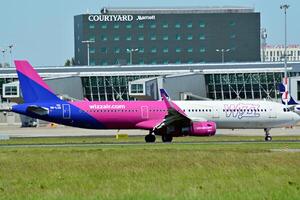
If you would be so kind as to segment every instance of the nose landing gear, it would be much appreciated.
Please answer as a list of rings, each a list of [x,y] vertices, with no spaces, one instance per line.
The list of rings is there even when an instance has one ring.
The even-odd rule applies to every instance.
[[[270,128],[266,128],[264,129],[265,135],[265,141],[272,141],[272,137],[269,132],[270,130]]]

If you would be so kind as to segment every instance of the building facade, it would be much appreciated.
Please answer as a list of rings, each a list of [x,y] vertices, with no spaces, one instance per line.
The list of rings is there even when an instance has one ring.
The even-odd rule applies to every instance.
[[[76,65],[88,65],[88,50],[90,65],[113,65],[118,64],[122,65],[131,64],[171,64],[190,63],[235,62],[241,62],[260,61],[260,13],[255,12],[253,8],[227,8],[218,7],[214,8],[184,8],[168,9],[136,9],[114,8],[102,9],[101,14],[85,14],[74,16],[75,61]],[[87,44],[81,41],[90,41],[89,50],[87,48]]]
[[[274,62],[283,61],[284,59],[284,45],[268,45],[264,48],[265,54],[265,61],[268,62]],[[300,61],[300,45],[288,45],[287,48],[287,60],[290,61]]]
[[[155,65],[108,66],[80,67],[48,67],[36,68],[40,75],[45,78],[54,78],[58,79],[51,84],[58,95],[66,95],[75,98],[79,98],[83,97],[95,101],[99,100],[103,101],[108,100],[134,100],[134,96],[129,92],[134,93],[134,91],[140,92],[142,88],[138,87],[130,88],[130,82],[141,79],[145,79],[150,80],[156,77],[167,77],[169,81],[176,80],[172,82],[167,82],[163,85],[157,85],[157,90],[163,87],[167,87],[173,89],[182,93],[190,93],[215,100],[220,99],[278,99],[281,97],[278,91],[278,84],[282,82],[284,71],[283,63],[277,62],[272,62],[266,63],[237,63],[195,64],[179,64]],[[15,70],[11,68],[0,69],[0,83],[7,83],[17,80],[17,75]],[[2,101],[5,102],[8,98],[12,98],[20,93],[16,85],[12,84],[6,84],[6,88],[0,85],[0,90],[3,91]],[[191,84],[198,84],[193,82],[193,76],[185,76],[180,79],[180,76],[189,73],[199,74],[203,79],[200,84],[198,93],[188,87]],[[290,77],[300,76],[300,62],[288,63],[289,75]],[[77,91],[76,93],[80,92],[80,97],[74,96],[70,87]],[[81,79],[79,80],[71,79],[65,76],[73,76]],[[178,86],[179,81],[182,85]],[[298,90],[295,86],[294,90]],[[176,98],[180,98],[177,94]],[[159,97],[154,95],[154,98]]]

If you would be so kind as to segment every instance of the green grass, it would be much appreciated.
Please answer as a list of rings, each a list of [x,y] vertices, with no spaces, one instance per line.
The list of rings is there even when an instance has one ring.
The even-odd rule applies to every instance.
[[[201,145],[171,144],[161,144],[121,146],[71,147],[55,148],[51,147],[45,148],[22,148],[0,147],[0,199],[109,199],[252,199],[300,199],[300,152],[275,152],[270,149],[300,148],[300,143],[283,143],[237,144],[214,144],[210,143]],[[29,143],[47,141],[47,139],[23,139],[21,143],[25,141]],[[88,138],[89,142],[94,141],[101,142],[101,138]],[[127,139],[141,140],[141,136]],[[52,138],[53,142],[59,142],[60,138]],[[87,138],[75,138],[75,141],[82,140]],[[227,140],[235,140],[235,137],[231,137]],[[73,138],[66,142],[74,142]],[[222,135],[221,139],[226,140]]]
[[[108,143],[131,142],[144,142],[144,136],[130,136],[127,138],[123,138],[118,140],[112,136],[107,136],[101,137],[60,137],[38,138],[13,138],[9,140],[0,140],[0,145],[3,144],[50,144],[48,143],[55,144],[86,143]],[[183,137],[173,138],[173,142],[204,142],[225,141],[263,141],[265,136],[228,136],[218,135],[211,137]],[[273,136],[274,141],[278,140],[282,141],[283,140],[300,140],[300,136]],[[161,137],[158,135],[156,140],[159,144],[161,141]]]

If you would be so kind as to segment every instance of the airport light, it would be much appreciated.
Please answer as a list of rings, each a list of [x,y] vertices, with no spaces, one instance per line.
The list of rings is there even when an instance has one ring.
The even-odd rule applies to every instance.
[[[12,59],[13,61],[12,54],[12,48],[15,46],[12,44],[8,46],[10,54],[10,67],[12,67],[12,62],[13,64]]]
[[[90,40],[84,40],[86,41],[82,41],[82,43],[87,44],[87,65],[90,66],[90,49],[89,51],[90,47],[90,43],[94,43],[96,41]]]
[[[290,6],[286,4],[280,6],[280,9],[284,10],[284,18],[285,16],[284,23],[284,29],[285,37],[284,52],[284,56],[283,54],[284,60],[284,77],[285,91],[286,91],[284,95],[285,102],[286,108],[288,105],[288,81],[287,64],[287,10]]]
[[[134,52],[138,51],[137,47],[136,49],[126,49],[126,50],[130,55],[130,63],[132,66],[132,56],[133,52]]]
[[[2,48],[4,49],[1,49],[2,54],[3,58],[3,61],[2,66],[4,69],[5,65],[5,57],[6,49]]]
[[[231,50],[229,49],[216,49],[217,52],[221,52],[222,62],[223,64],[225,60],[224,56],[225,52],[229,52]]]

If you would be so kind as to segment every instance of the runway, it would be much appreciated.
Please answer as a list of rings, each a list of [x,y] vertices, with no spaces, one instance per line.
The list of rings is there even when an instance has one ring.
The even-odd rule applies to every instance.
[[[142,130],[94,130],[77,128],[62,126],[58,126],[54,128],[47,126],[35,128],[21,128],[17,126],[0,126],[0,135],[8,136],[11,138],[25,138],[30,137],[28,138],[41,137],[71,137],[82,136],[86,137],[95,136],[114,136],[117,134],[126,134],[130,136],[140,136],[148,134],[148,131]],[[229,129],[217,129],[216,135],[244,136],[259,136],[263,137],[265,132],[261,129],[237,129],[233,130]],[[292,128],[283,128],[271,129],[271,136],[300,136],[300,125]]]
[[[142,146],[153,145],[151,146],[160,145],[171,145],[169,146],[176,145],[230,145],[251,144],[272,144],[276,143],[278,144],[282,143],[287,144],[295,144],[295,143],[299,144],[300,140],[277,140],[270,142],[266,142],[262,140],[248,140],[250,141],[245,140],[241,141],[214,141],[192,142],[179,142],[165,143],[159,142],[155,143],[135,142],[122,142],[94,143],[54,143],[32,144],[0,144],[0,148],[36,148],[67,147],[98,147],[119,146]]]

